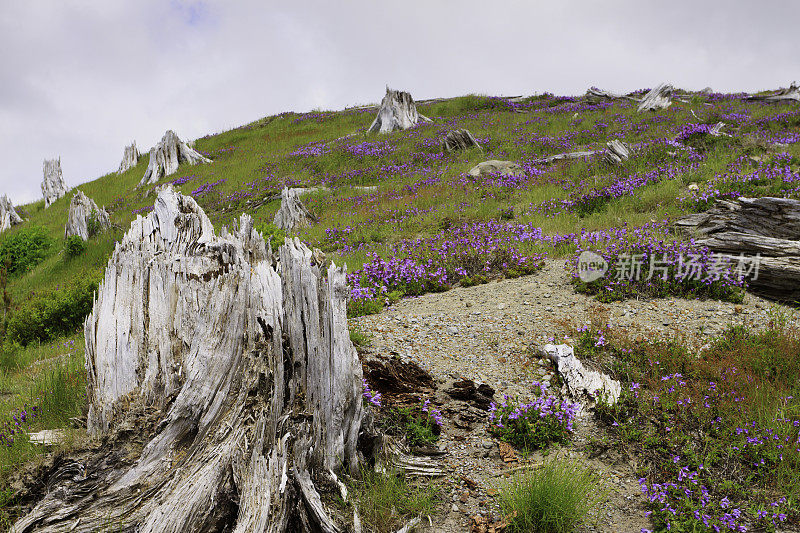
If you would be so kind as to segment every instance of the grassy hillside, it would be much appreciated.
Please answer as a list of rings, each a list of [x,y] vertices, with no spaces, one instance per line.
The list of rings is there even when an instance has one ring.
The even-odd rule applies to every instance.
[[[302,240],[325,251],[337,264],[346,263],[350,273],[352,314],[375,312],[393,298],[536,272],[544,257],[574,257],[577,251],[590,248],[611,254],[623,251],[673,252],[690,250],[667,231],[670,218],[704,209],[715,199],[743,194],[797,197],[800,190],[800,112],[796,104],[769,104],[747,101],[740,95],[696,95],[656,113],[637,113],[632,101],[587,104],[584,99],[544,94],[519,101],[471,95],[418,106],[434,122],[388,135],[365,134],[377,109],[288,113],[261,119],[240,128],[198,139],[194,147],[214,161],[208,164],[180,167],[177,173],[164,179],[198,201],[218,229],[248,212],[264,231],[274,231],[270,224],[280,204],[272,199],[285,186],[320,187],[302,199],[321,222],[297,233]],[[45,210],[43,201],[18,207],[25,222],[2,235],[1,243],[35,227],[43,228],[49,242],[42,260],[27,271],[7,276],[9,332],[26,330],[26,335],[7,336],[0,363],[0,418],[34,406],[50,414],[34,417],[32,428],[60,427],[81,411],[83,341],[79,319],[117,241],[135,217],[152,209],[155,185],[134,190],[149,164],[146,154],[136,167],[120,175],[113,173],[76,187],[110,212],[115,228],[90,239],[83,254],[69,259],[64,253],[63,234],[71,193]],[[576,284],[576,288],[606,299],[672,294],[730,299],[741,297],[739,287],[721,282],[709,285],[681,282],[663,286]],[[600,148],[613,139],[623,140],[635,149],[630,161],[615,167],[596,158],[541,164],[537,159],[562,152]],[[526,175],[473,177],[466,172],[479,162],[492,159],[517,161]],[[483,147],[454,154],[441,153],[440,141],[449,130],[468,128]],[[31,445],[17,443],[0,448],[0,475],[37,453]],[[720,120],[729,136],[707,140],[699,131]],[[53,363],[39,363],[62,355]]]

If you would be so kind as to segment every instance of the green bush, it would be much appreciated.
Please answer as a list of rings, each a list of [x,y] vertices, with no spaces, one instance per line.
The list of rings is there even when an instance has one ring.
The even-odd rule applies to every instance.
[[[606,491],[598,490],[601,478],[587,467],[576,462],[568,461],[550,460],[540,467],[518,475],[500,487],[499,496],[501,508],[510,521],[509,530],[513,532],[554,533],[563,533],[572,532],[576,526],[585,521],[589,511],[602,502]]]
[[[26,272],[41,262],[48,254],[52,246],[52,241],[44,228],[37,226],[31,226],[20,230],[4,238],[0,244],[0,264],[7,264],[9,274]]]
[[[97,289],[101,273],[96,272],[90,275],[76,279],[55,289],[35,294],[11,314],[7,329],[7,339],[24,346],[36,341],[45,342],[73,332],[80,327],[92,308],[94,293]]]
[[[286,233],[275,225],[270,223],[263,222],[256,225],[255,229],[260,232],[265,240],[268,241],[270,248],[276,254],[280,246],[283,245],[286,237]]]
[[[397,408],[390,411],[388,422],[394,431],[405,435],[407,442],[410,446],[431,446],[435,444],[441,432],[441,413],[430,406],[430,401],[426,400],[422,405]]]
[[[76,235],[72,235],[66,239],[64,249],[65,257],[69,259],[76,257],[82,254],[86,249],[86,244],[84,240],[80,237]]]
[[[361,479],[348,483],[352,496],[352,502],[357,505],[360,516],[370,531],[395,531],[404,522],[416,516],[432,513],[440,490],[439,486],[429,482],[422,483],[416,486],[409,483],[401,474],[390,472],[385,476],[370,470],[364,470],[361,474]]]

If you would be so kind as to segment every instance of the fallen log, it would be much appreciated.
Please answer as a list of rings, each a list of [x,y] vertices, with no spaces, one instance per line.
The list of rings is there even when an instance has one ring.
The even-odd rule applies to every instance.
[[[177,171],[179,164],[186,163],[193,165],[211,162],[211,160],[205,157],[183,142],[172,130],[168,130],[159,143],[150,150],[148,167],[137,188],[158,182],[162,178],[172,174]]]
[[[612,140],[606,144],[606,147],[600,150],[579,151],[556,154],[537,160],[536,163],[541,164],[548,164],[556,161],[586,158],[602,155],[603,160],[611,164],[618,165],[630,158],[630,149],[626,143],[618,140]]]
[[[734,200],[718,200],[714,206],[705,212],[684,216],[673,223],[676,230],[693,238],[695,243],[722,254],[731,254],[730,263],[736,266],[741,260],[741,253],[752,257],[740,268],[753,271],[747,279],[749,289],[758,294],[775,300],[793,302],[800,302],[800,201],[791,199],[770,197],[754,198],[741,198]]]
[[[331,492],[346,495],[337,476],[354,475],[374,462],[397,464],[432,475],[441,473],[430,462],[409,458],[375,431],[362,403],[361,367],[348,333],[346,313],[346,270],[332,265],[325,272],[312,261],[312,252],[297,240],[288,240],[279,250],[278,264],[246,213],[233,228],[216,235],[211,222],[195,201],[167,187],[159,193],[153,212],[134,221],[113,252],[85,327],[89,435],[102,438],[102,445],[83,459],[67,460],[46,482],[50,489],[33,509],[14,524],[11,531],[96,531],[110,527],[139,532],[234,531],[343,531],[352,517],[340,517],[331,502]]]
[[[782,88],[770,94],[764,95],[750,95],[747,99],[752,100],[770,102],[795,101],[800,102],[800,88],[798,87],[796,82],[792,82],[789,88]]]
[[[595,104],[605,101],[620,99],[625,99],[639,103],[639,99],[626,95],[622,95],[600,89],[596,87],[591,87],[585,92],[585,97],[589,103]]]

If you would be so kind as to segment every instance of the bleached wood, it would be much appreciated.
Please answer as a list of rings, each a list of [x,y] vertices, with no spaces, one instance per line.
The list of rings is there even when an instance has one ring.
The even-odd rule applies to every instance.
[[[796,82],[792,82],[789,88],[782,88],[768,95],[753,95],[748,97],[748,99],[769,102],[796,101],[800,103],[800,89]]]
[[[602,397],[604,402],[612,404],[616,403],[621,393],[621,383],[600,372],[587,369],[575,355],[572,347],[565,344],[560,345],[546,344],[540,348],[540,353],[554,363],[558,372],[564,383],[565,390],[575,399],[587,404],[592,404],[598,399]]]
[[[98,229],[102,230],[111,226],[110,218],[105,209],[98,208],[95,202],[87,197],[82,191],[78,190],[74,195],[70,203],[70,207],[67,222],[65,226],[65,238],[76,235],[85,241],[91,237],[89,229],[89,220],[93,218],[98,225]]]
[[[120,174],[136,166],[138,162],[140,154],[136,146],[135,140],[132,144],[125,147],[123,157],[119,167],[118,174]]]
[[[769,298],[784,301],[800,301],[800,200],[770,197],[754,198],[742,198],[735,200],[718,200],[712,208],[703,213],[688,215],[677,220],[674,227],[694,238],[696,244],[707,247],[715,252],[735,255],[746,254],[750,257],[760,253],[757,278],[748,277],[747,281],[750,289]]]
[[[556,154],[537,160],[538,164],[548,164],[556,161],[565,160],[588,158],[601,155],[606,162],[616,165],[618,165],[630,158],[630,149],[628,145],[622,141],[616,140],[612,140],[606,144],[606,147],[600,150],[579,151]]]
[[[639,99],[626,95],[617,94],[612,92],[603,90],[596,87],[590,87],[586,92],[585,97],[589,103],[599,103],[605,101],[619,99],[624,99],[636,102],[640,101]]]
[[[144,175],[136,188],[155,183],[164,177],[172,174],[177,171],[179,164],[186,163],[193,165],[211,162],[211,160],[203,156],[183,142],[172,130],[168,130],[159,143],[150,150],[148,166]]]
[[[387,86],[385,95],[382,101],[377,115],[367,131],[371,132],[388,133],[397,130],[404,130],[412,127],[422,121],[430,122],[430,119],[419,114],[416,108],[416,104],[411,96],[408,92],[392,90]]]
[[[654,111],[667,108],[671,105],[673,87],[671,84],[661,83],[647,93],[643,98],[637,108],[637,112],[648,111]]]
[[[43,165],[43,181],[41,185],[42,192],[45,202],[45,208],[47,208],[56,200],[66,195],[68,189],[63,181],[60,158],[57,159],[44,160]]]
[[[0,199],[0,233],[14,226],[23,222],[22,218],[17,213],[13,205],[7,195],[3,195]]]
[[[136,532],[230,531],[239,532],[344,531],[344,524],[321,496],[327,486],[338,486],[336,474],[357,473],[363,464],[358,439],[379,440],[363,410],[361,365],[349,337],[346,312],[347,286],[345,269],[331,265],[324,274],[310,250],[296,239],[285,241],[277,263],[246,213],[235,227],[216,235],[209,219],[195,201],[167,187],[159,192],[153,211],[144,218],[138,216],[114,250],[85,326],[88,412],[87,431],[106,443],[87,460],[81,476],[53,473],[53,487],[35,507],[12,527],[12,531],[98,531],[109,525]]]
[[[273,220],[273,224],[285,231],[291,231],[298,228],[307,227],[319,221],[305,206],[300,200],[300,196],[308,190],[301,188],[290,188],[284,187],[281,196],[281,205]]]
[[[442,150],[449,153],[460,150],[464,150],[471,147],[481,147],[469,130],[464,129],[450,130],[441,142]]]

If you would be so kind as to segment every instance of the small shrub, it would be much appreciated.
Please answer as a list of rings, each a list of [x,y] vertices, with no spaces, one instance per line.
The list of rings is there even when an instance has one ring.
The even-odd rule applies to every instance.
[[[270,223],[263,222],[256,225],[255,229],[261,233],[263,237],[268,243],[272,252],[276,254],[280,246],[284,244],[286,237],[286,233],[275,225]]]
[[[85,318],[91,310],[94,294],[97,289],[101,273],[96,272],[87,276],[76,279],[55,289],[36,294],[13,312],[8,322],[7,338],[24,346],[36,341],[45,342],[73,332],[82,325]]]
[[[103,229],[97,217],[97,214],[94,210],[87,219],[87,230],[89,237],[95,236]]]
[[[440,412],[430,406],[430,400],[426,400],[421,406],[413,406],[394,409],[389,415],[390,424],[393,428],[405,435],[407,442],[410,446],[431,446],[438,440],[441,432],[442,417]]]
[[[46,427],[62,427],[69,424],[70,418],[80,416],[86,401],[86,373],[82,365],[74,360],[66,364],[60,364],[44,372],[38,377],[31,390],[30,397],[39,399],[39,415],[41,424]]]
[[[356,346],[368,346],[370,343],[370,337],[359,330],[360,329],[352,328],[349,333],[351,342]]]
[[[573,531],[575,527],[586,520],[589,511],[601,503],[605,496],[605,491],[599,489],[600,477],[587,467],[576,462],[551,460],[539,468],[517,475],[504,485],[500,487],[499,494],[500,505],[504,513],[510,520],[510,531],[517,532],[550,533],[565,533]]]
[[[18,231],[5,237],[0,243],[0,264],[6,264],[9,274],[22,273],[26,272],[41,262],[48,254],[52,246],[52,241],[43,227],[33,226]]]
[[[76,235],[72,235],[65,240],[64,250],[66,259],[69,259],[80,256],[86,249],[86,243],[81,237]]]
[[[541,449],[553,442],[563,442],[568,440],[573,430],[573,421],[579,405],[559,400],[554,396],[546,393],[546,384],[533,383],[540,388],[540,395],[527,404],[511,401],[507,395],[499,406],[492,402],[489,409],[489,431],[493,436],[510,443],[526,451]]]

